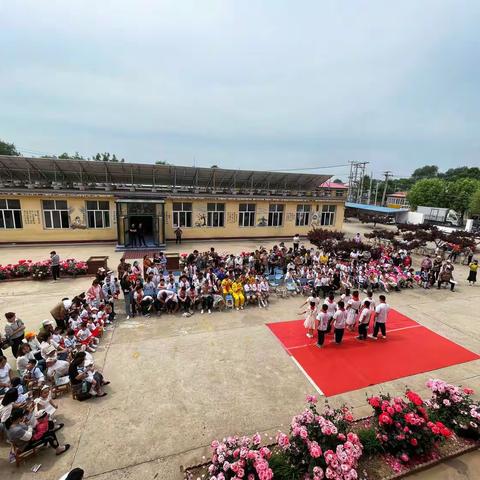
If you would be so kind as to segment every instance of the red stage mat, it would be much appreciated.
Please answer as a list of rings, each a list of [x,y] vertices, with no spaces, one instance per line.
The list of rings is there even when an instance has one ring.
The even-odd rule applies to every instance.
[[[387,339],[359,341],[355,339],[356,333],[345,332],[344,340],[341,345],[331,344],[332,334],[327,334],[323,349],[315,347],[316,339],[307,339],[302,320],[267,324],[283,345],[287,351],[316,385],[327,397],[404,377],[478,359],[480,356],[437,334],[407,317],[392,309],[390,312],[387,327]]]

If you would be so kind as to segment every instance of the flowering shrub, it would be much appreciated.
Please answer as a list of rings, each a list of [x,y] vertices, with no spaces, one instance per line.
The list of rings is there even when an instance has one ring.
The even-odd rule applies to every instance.
[[[377,424],[377,437],[386,451],[396,456],[403,462],[408,462],[412,456],[423,455],[429,453],[435,443],[451,436],[452,432],[440,421],[434,422],[430,421],[425,405],[421,397],[413,391],[407,390],[406,395],[407,401],[399,397],[392,398],[388,395],[375,396],[368,398],[368,402],[374,409],[374,414]]]
[[[261,437],[257,432],[252,438],[246,437],[228,437],[221,442],[217,441],[212,442],[212,459],[208,471],[210,475],[210,480],[238,480],[242,479],[251,480],[270,480],[274,477],[268,462],[272,452],[266,447],[260,447]]]
[[[0,280],[15,278],[28,277],[30,276],[34,279],[40,280],[51,276],[51,261],[49,260],[34,262],[31,260],[25,260],[21,259],[17,264],[9,264],[4,266],[0,265]],[[60,266],[61,274],[74,276],[86,274],[88,269],[86,262],[73,259],[68,259],[61,261]]]
[[[332,409],[327,404],[322,416],[318,412],[316,406],[317,397],[307,396],[308,405],[306,409],[300,414],[293,417],[289,436],[280,432],[277,437],[278,444],[286,456],[289,464],[294,468],[300,478],[315,480],[320,480],[324,478],[339,480],[355,480],[358,476],[356,469],[358,461],[362,454],[362,446],[357,435],[348,430],[353,420],[353,414],[345,407],[338,409]]]
[[[447,425],[460,435],[476,438],[480,438],[480,404],[472,399],[473,390],[452,385],[437,379],[432,379],[427,382],[427,386],[432,392],[432,398],[428,403],[433,416]]]

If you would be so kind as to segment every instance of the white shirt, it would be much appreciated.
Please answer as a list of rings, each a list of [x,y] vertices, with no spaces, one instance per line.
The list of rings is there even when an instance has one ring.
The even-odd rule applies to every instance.
[[[359,324],[368,324],[370,319],[371,314],[371,310],[366,308],[363,308],[359,316],[358,320]]]
[[[337,305],[335,301],[331,302],[327,299],[323,302],[328,306],[327,314],[328,313],[330,317],[333,317],[337,309]]]
[[[11,366],[7,362],[3,368],[0,368],[0,383],[10,385],[10,378],[9,373],[11,369]]]
[[[307,299],[307,304],[311,304],[309,303],[314,302],[316,306],[318,306],[320,301],[321,300],[317,297],[309,296]]]
[[[370,307],[369,307],[371,311],[374,311],[376,305],[374,299],[369,297],[366,297],[362,302],[361,306],[363,307],[364,306],[366,301],[369,301],[370,303]]]
[[[318,313],[317,318],[319,322],[318,326],[318,330],[322,331],[326,331],[328,327],[328,322],[330,317],[328,313],[322,311]]]
[[[390,308],[388,304],[384,303],[380,303],[376,308],[375,310],[376,314],[376,322],[381,323],[386,323],[389,311]]]
[[[347,312],[344,310],[337,310],[333,316],[334,320],[334,328],[341,329],[345,328],[346,322]]]

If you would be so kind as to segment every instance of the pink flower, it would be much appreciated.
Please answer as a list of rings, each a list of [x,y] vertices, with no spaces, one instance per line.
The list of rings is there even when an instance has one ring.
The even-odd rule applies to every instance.
[[[259,445],[261,442],[261,438],[260,434],[257,433],[252,436],[252,441],[253,445]]]
[[[277,442],[279,445],[281,447],[285,449],[286,448],[291,444],[287,435],[283,433],[279,433],[277,437]]]
[[[310,443],[309,448],[310,455],[314,458],[317,458],[321,456],[322,452],[321,448],[318,443],[314,441]]]
[[[306,398],[307,403],[317,403],[318,399],[317,400],[317,396],[313,395],[307,395]]]
[[[407,462],[409,461],[409,458],[407,454],[405,453],[403,453],[400,457],[401,460],[406,463]]]

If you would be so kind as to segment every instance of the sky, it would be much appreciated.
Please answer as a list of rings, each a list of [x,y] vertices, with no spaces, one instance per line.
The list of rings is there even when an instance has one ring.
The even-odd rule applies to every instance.
[[[405,0],[398,2],[367,0],[201,0],[68,0],[0,1],[0,139],[15,143],[24,155],[58,154],[77,151],[86,156],[107,150],[131,162],[152,163],[159,160],[174,164],[269,170],[318,169],[303,171],[346,177],[349,161],[369,162],[366,170],[379,177],[385,169],[398,176],[408,176],[416,167],[436,163],[443,170],[461,165],[480,166],[480,2],[476,0]]]

